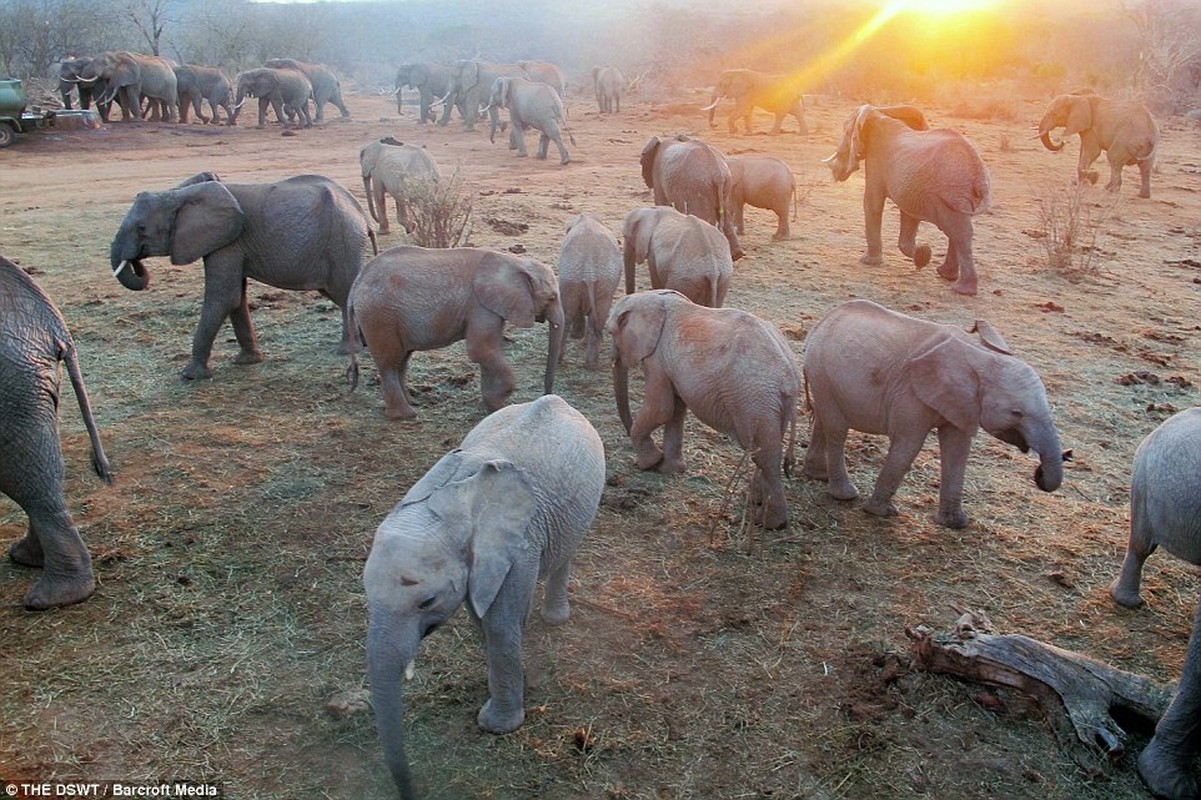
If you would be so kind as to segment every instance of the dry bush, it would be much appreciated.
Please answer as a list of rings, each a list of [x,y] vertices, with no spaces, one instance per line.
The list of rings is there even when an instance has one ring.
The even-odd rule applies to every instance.
[[[409,217],[413,227],[409,234],[411,241],[418,246],[437,248],[448,248],[466,245],[472,230],[474,193],[464,188],[460,174],[457,169],[448,180],[437,181],[429,180],[413,181],[406,184],[409,191]]]
[[[1099,269],[1097,240],[1107,220],[1113,216],[1118,200],[1116,196],[1106,205],[1099,205],[1085,199],[1085,185],[1077,181],[1067,185],[1046,191],[1037,201],[1039,225],[1036,238],[1041,241],[1046,252],[1048,267],[1070,277],[1078,277],[1096,273]]]

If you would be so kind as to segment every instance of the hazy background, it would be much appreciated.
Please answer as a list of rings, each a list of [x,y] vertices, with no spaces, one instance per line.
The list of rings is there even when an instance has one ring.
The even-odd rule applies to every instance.
[[[577,86],[585,85],[591,65],[615,64],[638,81],[645,99],[668,99],[682,87],[707,86],[718,69],[734,66],[804,73],[808,91],[876,101],[929,100],[946,91],[996,90],[1035,95],[1086,85],[1103,92],[1137,95],[1164,113],[1196,107],[1201,79],[1201,4],[1194,0],[996,1],[987,10],[938,18],[916,12],[896,14],[860,47],[840,52],[838,47],[877,12],[883,3],[827,0],[807,2],[603,2],[574,7],[540,0],[274,3],[239,0],[0,0],[0,68],[17,77],[50,77],[62,57],[119,48],[158,54],[183,62],[222,66],[232,73],[278,55],[327,63],[362,88],[391,87],[396,66],[409,61],[479,57],[489,60],[544,59],[559,63]]]

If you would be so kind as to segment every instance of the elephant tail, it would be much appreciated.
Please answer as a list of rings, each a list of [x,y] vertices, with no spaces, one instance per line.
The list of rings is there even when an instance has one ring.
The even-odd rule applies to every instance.
[[[361,338],[361,333],[356,326],[352,291],[352,293],[347,299],[346,310],[348,338],[349,362],[346,372],[346,376],[350,386],[349,392],[353,393],[356,389],[359,381],[360,369],[357,361],[356,348]],[[371,238],[374,244],[374,233]]]
[[[783,472],[786,477],[792,478],[792,469],[795,462],[796,427],[797,409],[795,403],[795,396],[784,395],[782,399],[788,404],[791,404],[788,422],[788,442],[783,461]]]
[[[68,340],[59,344],[59,357],[66,365],[68,374],[90,439],[92,450],[91,460],[94,471],[107,485],[113,482],[111,467],[104,453],[80,371],[78,365],[75,348],[72,341]]]
[[[377,234],[370,224],[368,224],[367,229],[368,237],[371,243],[372,251],[373,256],[379,254]]]

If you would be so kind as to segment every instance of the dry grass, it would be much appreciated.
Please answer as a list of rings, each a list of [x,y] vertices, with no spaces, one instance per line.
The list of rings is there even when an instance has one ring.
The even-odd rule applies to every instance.
[[[1097,194],[1083,183],[1075,182],[1047,190],[1038,201],[1038,237],[1046,253],[1048,267],[1059,272],[1069,279],[1076,279],[1097,274],[1103,257],[1098,240],[1104,236],[1107,221],[1116,214],[1121,195],[1107,197],[1099,203],[1095,198]]]
[[[614,408],[608,376],[583,369],[580,349],[570,347],[555,389],[592,420],[607,445],[608,481],[599,514],[575,565],[572,621],[556,629],[533,618],[526,634],[527,721],[503,738],[480,733],[473,720],[487,693],[482,647],[466,614],[425,640],[408,696],[410,755],[429,798],[950,798],[1141,800],[1146,795],[1132,768],[1147,734],[1133,731],[1126,757],[1085,774],[1062,753],[1044,722],[1005,692],[1001,712],[985,709],[979,688],[911,669],[905,625],[949,626],[960,608],[981,608],[1002,633],[1024,633],[1166,681],[1178,675],[1196,599],[1197,573],[1160,553],[1146,567],[1144,610],[1117,610],[1104,594],[1124,548],[1128,468],[1135,444],[1174,409],[1198,403],[1197,322],[1180,300],[1194,292],[1198,199],[1188,183],[1201,132],[1165,135],[1155,201],[1131,201],[1101,225],[1122,247],[1094,279],[1073,283],[1045,266],[1036,202],[1048,171],[1069,172],[1075,165],[1039,150],[981,151],[993,172],[994,209],[975,223],[981,296],[958,298],[928,270],[916,272],[894,251],[881,267],[862,267],[862,183],[807,179],[833,147],[847,108],[828,100],[810,108],[810,137],[708,134],[700,111],[666,116],[641,104],[603,120],[582,108],[570,167],[517,158],[482,137],[442,128],[412,132],[443,163],[459,163],[477,215],[527,226],[478,226],[473,242],[554,262],[566,219],[593,210],[613,226],[648,197],[635,158],[647,135],[692,130],[723,148],[779,153],[809,187],[791,242],[771,242],[775,215],[751,207],[730,301],[780,325],[799,356],[804,334],[838,301],[861,296],[947,323],[989,318],[1044,378],[1064,444],[1076,451],[1060,493],[1036,492],[1030,458],[981,434],[974,445],[965,488],[970,527],[954,532],[933,525],[940,475],[933,439],[897,494],[900,516],[881,521],[796,476],[785,485],[793,522],[786,532],[758,533],[748,554],[739,448],[690,417],[684,440],[690,470],[673,478],[638,471]],[[34,616],[18,608],[31,573],[0,564],[0,637],[5,643],[0,709],[0,772],[6,778],[219,778],[236,798],[391,798],[370,715],[345,702],[365,689],[363,565],[377,523],[427,468],[482,418],[476,373],[461,345],[414,356],[409,373],[419,420],[392,424],[371,381],[349,396],[337,344],[338,310],[317,295],[252,286],[255,323],[267,361],[245,368],[227,363],[237,349],[227,327],[218,338],[212,381],[181,382],[202,293],[201,268],[154,261],[151,290],[126,293],[106,273],[106,242],[138,190],[165,187],[208,167],[230,180],[269,179],[312,170],[358,186],[358,144],[413,121],[377,123],[385,98],[350,97],[354,117],[284,139],[277,131],[141,125],[27,140],[0,154],[4,251],[38,273],[71,325],[118,484],[107,489],[88,475],[86,437],[69,398],[61,410],[70,506],[93,553],[101,588],[85,605]],[[545,329],[509,331],[520,402],[540,391]],[[852,481],[868,492],[888,445],[880,437],[852,434],[848,452]],[[1024,125],[970,120],[963,127],[975,142],[1022,139]],[[12,504],[0,500],[0,541],[20,537],[25,520]],[[100,154],[85,188],[70,157],[86,146]],[[896,212],[887,213],[885,240],[896,240]],[[946,245],[928,225],[921,228],[937,253]]]
[[[474,193],[466,187],[461,172],[457,168],[449,178],[439,181],[422,180],[409,182],[409,214],[414,227],[409,235],[414,244],[425,247],[446,248],[461,246],[469,240],[472,230]]]

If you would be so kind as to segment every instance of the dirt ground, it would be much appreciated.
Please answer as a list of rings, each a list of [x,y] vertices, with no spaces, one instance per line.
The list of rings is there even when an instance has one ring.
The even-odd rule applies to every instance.
[[[748,555],[737,445],[690,419],[685,444],[690,470],[674,478],[638,471],[614,408],[609,373],[583,370],[582,346],[572,342],[555,389],[590,418],[606,442],[609,476],[601,510],[576,563],[573,619],[560,629],[532,620],[526,638],[527,722],[507,737],[481,733],[474,717],[487,692],[482,649],[465,613],[425,642],[409,694],[410,757],[428,798],[1145,798],[1133,766],[1148,732],[1132,732],[1122,760],[1082,770],[1021,698],[914,669],[905,626],[951,627],[961,608],[984,611],[1000,633],[1022,633],[1165,682],[1178,677],[1199,589],[1196,572],[1162,553],[1148,562],[1142,610],[1120,610],[1105,593],[1125,550],[1129,464],[1138,441],[1175,410],[1198,404],[1201,259],[1201,129],[1166,119],[1152,200],[1139,200],[1133,168],[1116,203],[1098,185],[1082,195],[1097,235],[1092,266],[1049,267],[1040,210],[1067,192],[1078,144],[1054,156],[1029,135],[1048,98],[1025,97],[1014,119],[967,119],[930,106],[931,123],[963,130],[991,169],[993,208],[975,221],[980,295],[956,297],[930,267],[918,272],[895,250],[896,210],[885,213],[886,263],[862,267],[862,172],[836,185],[819,159],[833,151],[853,100],[813,99],[807,135],[765,136],[770,120],[757,114],[758,136],[707,129],[701,92],[668,106],[635,102],[603,119],[584,95],[571,100],[572,164],[520,159],[480,131],[416,126],[413,109],[398,117],[391,97],[362,93],[349,98],[353,117],[283,137],[279,128],[111,123],[100,130],[32,134],[0,154],[0,252],[25,266],[57,302],[72,329],[116,483],[106,488],[88,470],[87,439],[69,394],[61,410],[69,505],[93,555],[100,589],[86,604],[36,615],[20,608],[33,573],[0,563],[0,776],[6,779],[218,779],[234,798],[385,798],[393,795],[365,700],[363,564],[376,526],[412,483],[482,417],[477,375],[461,346],[415,356],[409,373],[420,417],[409,424],[386,421],[378,383],[347,394],[335,306],[318,296],[251,286],[264,364],[235,367],[232,329],[218,337],[211,381],[181,381],[202,296],[202,267],[151,259],[152,288],[131,294],[108,275],[108,244],[135,195],[211,169],[228,181],[267,181],[313,171],[339,180],[363,199],[356,152],[383,133],[427,147],[446,175],[456,169],[476,193],[473,244],[504,249],[516,246],[553,265],[566,221],[591,210],[617,230],[629,209],[652,202],[636,163],[647,136],[692,132],[729,153],[774,153],[793,166],[802,200],[789,242],[771,242],[775,217],[752,208],[728,302],[779,325],[800,357],[806,332],[837,303],[858,296],[931,319],[965,325],[988,318],[1044,379],[1064,446],[1076,453],[1056,494],[1036,490],[1033,459],[981,433],[974,444],[966,488],[967,529],[936,528],[937,444],[933,436],[897,495],[901,516],[882,521],[796,476],[786,485],[793,521],[789,530],[759,535]],[[514,402],[538,395],[546,329],[512,330],[509,355],[519,377]],[[874,482],[887,442],[853,433],[849,465],[862,493]],[[24,534],[23,513],[0,499],[0,543]],[[940,259],[946,242],[926,224],[920,233]]]

